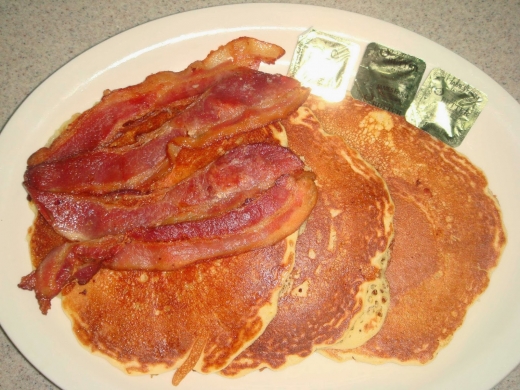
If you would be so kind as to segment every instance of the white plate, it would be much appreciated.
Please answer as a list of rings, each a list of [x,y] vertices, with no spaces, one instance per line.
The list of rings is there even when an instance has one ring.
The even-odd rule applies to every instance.
[[[211,50],[236,37],[246,35],[276,43],[287,49],[287,54],[268,71],[286,73],[298,35],[311,26],[320,29],[342,34],[361,45],[362,53],[367,43],[375,41],[421,58],[429,65],[425,77],[433,67],[441,67],[488,94],[489,102],[459,150],[484,170],[502,206],[509,241],[500,264],[493,275],[488,289],[469,310],[463,325],[447,348],[443,349],[433,362],[423,367],[388,364],[377,366],[352,362],[337,364],[318,355],[312,356],[300,364],[280,372],[263,371],[235,380],[191,373],[181,385],[183,389],[217,388],[236,389],[278,388],[317,389],[386,389],[401,388],[483,389],[492,387],[520,362],[520,305],[516,287],[520,278],[520,208],[517,203],[520,198],[520,133],[516,128],[520,122],[520,106],[500,86],[471,64],[451,52],[420,36],[384,22],[334,9],[284,4],[247,4],[205,9],[172,16],[137,27],[104,42],[79,56],[50,77],[29,96],[13,116],[0,135],[0,247],[2,271],[0,275],[0,320],[5,331],[19,349],[45,376],[64,389],[170,389],[171,373],[155,377],[128,377],[105,361],[86,352],[74,338],[68,321],[56,301],[47,317],[39,313],[33,294],[16,288],[20,278],[31,270],[25,237],[32,218],[21,183],[27,157],[44,144],[57,128],[74,113],[85,110],[99,99],[104,89],[121,87],[140,82],[146,75],[159,70],[180,70],[195,59],[201,59]]]

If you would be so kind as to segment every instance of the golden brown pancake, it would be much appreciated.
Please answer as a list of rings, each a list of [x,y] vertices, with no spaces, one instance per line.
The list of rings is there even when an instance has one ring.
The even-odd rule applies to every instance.
[[[468,307],[487,287],[491,270],[496,266],[506,240],[497,201],[488,188],[486,176],[465,157],[425,132],[407,123],[404,118],[376,108],[348,97],[340,103],[327,103],[313,96],[308,103],[327,132],[341,136],[380,172],[387,183],[396,207],[394,220],[395,234],[391,260],[386,273],[392,298],[387,318],[380,332],[365,344],[355,349],[330,349],[322,353],[336,360],[354,359],[373,362],[393,361],[398,363],[423,364],[433,359],[441,347],[445,346],[462,323]]]
[[[103,269],[85,286],[76,285],[62,296],[62,306],[72,322],[74,331],[80,342],[91,351],[108,357],[110,361],[130,374],[145,374],[158,373],[180,367],[192,353],[185,369],[208,373],[222,369],[238,354],[258,337],[275,314],[280,290],[294,263],[294,251],[295,235],[273,246],[224,259],[202,263],[171,272],[112,271]]]
[[[277,315],[257,341],[235,359],[221,374],[228,376],[241,376],[253,370],[264,368],[280,369],[300,361],[316,350],[340,342],[350,346],[360,345],[377,332],[383,321],[388,301],[388,296],[384,274],[389,246],[393,235],[392,220],[394,207],[384,182],[374,169],[363,161],[357,152],[347,146],[341,138],[324,134],[311,111],[301,107],[295,114],[281,122],[287,133],[289,147],[302,158],[317,176],[318,201],[308,220],[300,231],[296,251],[296,263],[280,301]]]
[[[94,353],[104,357],[129,374],[154,374],[181,367],[176,374],[177,383],[191,369],[206,373],[221,369],[259,336],[276,313],[279,294],[294,264],[296,233],[274,246],[224,259],[202,263],[171,272],[115,271],[103,269],[86,285],[71,284],[64,289],[62,296],[62,307],[72,322],[75,335],[84,347]],[[30,244],[33,263],[36,267],[50,250],[66,241],[55,232],[39,213],[30,231]]]

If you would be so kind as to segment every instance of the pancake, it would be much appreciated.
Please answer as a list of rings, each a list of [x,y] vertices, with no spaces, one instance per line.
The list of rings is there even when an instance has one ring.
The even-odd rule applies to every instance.
[[[289,146],[296,154],[302,156],[306,164],[317,176],[318,200],[306,223],[300,230],[296,250],[296,263],[279,302],[279,309],[277,315],[259,339],[237,357],[221,373],[226,376],[240,376],[257,369],[268,368],[277,370],[299,362],[317,349],[339,343],[351,347],[361,345],[378,331],[384,319],[389,300],[384,271],[388,258],[388,250],[393,234],[392,220],[394,207],[384,182],[374,169],[363,161],[356,151],[348,147],[340,137],[325,134],[311,111],[301,107],[297,112],[279,124],[285,128]]]
[[[205,374],[220,370],[258,337],[276,314],[279,295],[294,265],[297,232],[273,246],[231,257],[200,263],[172,272],[116,271],[102,269],[87,285],[71,284],[64,289],[62,295],[62,308],[71,321],[74,333],[82,345],[91,352],[104,358],[128,374],[156,374],[175,369],[174,383],[178,384],[189,371],[194,370]],[[287,138],[282,128],[268,127],[233,137],[202,150],[194,150],[179,155],[177,175],[170,175],[170,182],[177,182],[227,151],[240,145],[258,142],[287,145]],[[52,249],[68,241],[56,233],[38,212],[30,232],[30,247],[33,266],[37,267]]]
[[[106,358],[113,364],[129,374],[156,374],[177,368],[175,384],[192,369],[206,374],[221,369],[259,336],[276,313],[279,294],[294,264],[296,232],[274,246],[224,259],[202,263],[171,272],[117,271],[103,269],[86,285],[73,284],[66,287],[62,295],[62,307],[72,322],[74,333],[82,345],[95,354]],[[33,263],[36,267],[51,249],[67,241],[54,231],[39,213],[30,230],[30,246]]]
[[[353,349],[342,348],[323,351],[324,355],[340,361],[351,359],[378,363],[391,361],[406,364],[423,364],[431,361],[442,347],[446,345],[461,325],[469,306],[488,286],[491,271],[498,263],[506,238],[497,201],[490,191],[484,174],[465,157],[427,133],[407,123],[404,118],[387,112],[348,97],[340,103],[329,103],[312,96],[306,104],[311,107],[326,131],[341,136],[378,170],[388,185],[395,204],[395,236],[391,260],[386,273],[392,298],[387,318],[380,332],[365,344]]]
[[[294,263],[295,234],[273,246],[224,259],[206,262],[171,272],[113,271],[102,269],[86,286],[76,285],[63,294],[62,306],[72,322],[74,332],[80,342],[90,351],[108,358],[114,364],[130,374],[155,374],[181,367],[176,374],[177,384],[184,375],[193,369],[202,373],[209,373],[220,370],[259,336],[276,313],[279,292]]]

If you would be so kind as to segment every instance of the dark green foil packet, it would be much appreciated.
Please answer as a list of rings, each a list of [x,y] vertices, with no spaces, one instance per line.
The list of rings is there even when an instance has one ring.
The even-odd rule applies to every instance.
[[[456,147],[460,145],[488,101],[487,95],[443,70],[435,67],[430,73],[410,107],[406,113],[406,121],[426,131],[452,147]]]
[[[376,43],[370,43],[367,47],[355,79],[351,93],[354,98],[399,115],[404,115],[412,102],[414,98],[426,68],[424,61],[420,59]]]

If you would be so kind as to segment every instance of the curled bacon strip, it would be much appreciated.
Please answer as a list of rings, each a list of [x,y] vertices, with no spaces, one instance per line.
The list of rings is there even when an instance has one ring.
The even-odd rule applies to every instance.
[[[118,238],[109,236],[94,243],[90,242],[89,244],[98,246],[92,248],[91,253],[96,256],[97,264],[90,264],[84,267],[78,267],[78,262],[75,256],[75,250],[78,244],[70,243],[64,244],[53,249],[34,271],[23,277],[18,285],[22,289],[35,291],[36,298],[39,304],[40,310],[45,315],[50,308],[50,302],[52,298],[58,295],[61,291],[72,279],[74,273],[79,274],[74,278],[80,280],[88,269],[90,277],[98,271],[103,260],[108,259],[116,253],[118,249]]]
[[[297,80],[277,74],[269,74],[244,68],[236,71],[232,77],[228,77],[212,87],[203,98],[193,104],[190,108],[190,112],[185,111],[172,120],[180,127],[186,129],[188,137],[181,137],[173,141],[180,147],[202,148],[218,140],[268,124],[276,120],[287,117],[305,102],[309,95],[310,90],[301,86]]]
[[[24,177],[24,185],[32,196],[31,190],[76,193],[86,192],[101,194],[118,190],[135,188],[145,183],[169,168],[169,159],[166,151],[168,143],[175,137],[184,134],[182,130],[174,128],[165,124],[158,130],[143,137],[137,145],[124,146],[119,148],[108,148],[85,153],[66,159],[53,162],[46,162],[27,168]]]
[[[301,86],[298,81],[281,75],[273,75],[246,68],[239,68],[230,72],[185,110],[145,137],[141,144],[126,146],[119,148],[106,148],[55,162],[47,162],[28,168],[25,175],[25,187],[45,191],[105,193],[116,190],[137,188],[158,173],[169,162],[166,145],[176,136],[185,135],[194,136],[198,143],[208,144],[208,140],[214,140],[261,127],[286,116],[298,108],[307,98],[309,91]]]
[[[272,186],[276,179],[283,174],[290,174],[303,169],[303,162],[287,149],[275,145],[265,144],[250,144],[235,148],[170,189],[154,191],[150,194],[129,196],[129,201],[119,195],[109,197],[89,196],[41,191],[27,186],[32,199],[44,217],[59,234],[71,240],[88,240],[110,235],[120,234],[140,226],[150,226],[212,217],[239,206],[247,199],[256,197],[261,192]]]
[[[242,37],[232,41],[212,52],[204,60],[194,62],[181,72],[161,72],[148,76],[142,83],[129,87],[107,92],[98,104],[83,113],[71,123],[63,133],[48,147],[41,148],[28,159],[28,166],[39,164],[45,161],[49,162],[56,161],[87,151],[92,150],[102,144],[110,143],[118,136],[124,124],[145,114],[169,105],[173,102],[201,94],[210,86],[220,79],[226,70],[242,67],[257,69],[261,62],[272,64],[286,52],[281,47],[251,38]]]
[[[134,241],[126,245],[111,259],[103,264],[106,268],[121,270],[157,270],[166,271],[184,267],[197,261],[234,255],[274,244],[297,230],[310,213],[315,204],[317,193],[313,181],[314,175],[303,172],[299,177],[285,175],[277,180],[276,184],[255,200],[220,217],[199,221],[193,221],[133,231],[129,235]]]
[[[200,261],[234,255],[265,246],[271,245],[297,230],[310,213],[317,199],[317,191],[313,180],[314,176],[308,172],[300,171],[292,175],[284,175],[277,179],[276,183],[257,198],[246,203],[241,207],[217,217],[151,228],[136,229],[123,236],[108,236],[98,240],[79,243],[69,243],[56,248],[47,256],[36,270],[22,279],[19,287],[35,291],[42,313],[46,313],[50,307],[50,300],[58,294],[65,285],[74,280],[85,283],[102,267],[120,270],[173,270]]]

